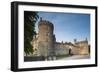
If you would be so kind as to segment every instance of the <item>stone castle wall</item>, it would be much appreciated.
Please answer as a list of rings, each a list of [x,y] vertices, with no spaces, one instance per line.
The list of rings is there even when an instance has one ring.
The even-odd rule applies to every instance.
[[[39,37],[38,37],[38,45],[39,47],[38,47],[40,52],[40,55],[42,55],[46,57],[53,54],[52,52],[53,52],[53,49],[54,49],[54,44],[53,43],[54,43],[54,40],[53,40],[53,24],[47,21],[44,20],[42,20],[39,22],[39,26],[38,27],[39,27],[39,34],[38,34]],[[52,54],[51,54],[52,53]]]
[[[64,55],[65,54],[66,55],[71,54],[78,55],[82,55],[89,54],[89,52],[88,41],[86,40],[73,43],[66,43],[60,42],[56,42],[56,38],[53,32],[54,28],[53,24],[51,22],[44,20],[40,20],[38,27],[39,29],[37,36],[35,38],[34,37],[32,42],[33,48],[34,49],[35,49],[34,55],[37,56],[46,56],[44,57],[55,55]]]

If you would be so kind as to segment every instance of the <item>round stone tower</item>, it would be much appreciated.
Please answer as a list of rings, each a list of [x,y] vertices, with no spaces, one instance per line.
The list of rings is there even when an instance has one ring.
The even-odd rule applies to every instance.
[[[38,40],[38,45],[39,51],[41,56],[44,56],[47,60],[48,57],[53,56],[54,48],[54,37],[53,33],[54,27],[52,23],[48,21],[40,19],[38,26],[39,31],[38,34],[39,32],[38,37],[39,35]]]

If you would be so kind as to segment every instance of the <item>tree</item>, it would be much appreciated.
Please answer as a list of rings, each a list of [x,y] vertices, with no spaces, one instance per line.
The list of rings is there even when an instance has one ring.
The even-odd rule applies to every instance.
[[[33,48],[31,44],[31,42],[33,38],[34,35],[35,37],[36,33],[35,28],[35,24],[39,17],[38,18],[37,12],[28,11],[24,11],[24,51],[26,55],[31,54],[32,54],[34,50],[31,48]]]

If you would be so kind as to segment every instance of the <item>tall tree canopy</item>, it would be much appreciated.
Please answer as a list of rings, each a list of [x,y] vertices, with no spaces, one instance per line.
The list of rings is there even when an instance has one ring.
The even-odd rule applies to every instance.
[[[33,38],[34,35],[35,37],[36,33],[35,28],[35,24],[39,17],[38,18],[37,12],[28,11],[24,11],[24,51],[26,55],[31,53],[32,54],[34,50],[32,49],[33,47],[32,48],[31,42]]]

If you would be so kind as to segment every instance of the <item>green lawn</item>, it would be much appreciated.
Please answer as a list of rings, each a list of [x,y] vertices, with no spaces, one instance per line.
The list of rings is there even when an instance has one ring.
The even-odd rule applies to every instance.
[[[56,58],[57,60],[67,57],[71,56],[67,54],[63,55],[57,55]]]

